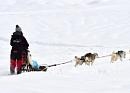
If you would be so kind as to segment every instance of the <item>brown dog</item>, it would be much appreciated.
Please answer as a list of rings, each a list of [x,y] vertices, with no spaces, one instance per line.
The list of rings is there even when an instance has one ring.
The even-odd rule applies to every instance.
[[[91,54],[93,53],[88,53],[86,54],[85,55],[85,63],[88,65],[93,65],[93,64],[95,60],[98,56],[98,54],[96,53]]]
[[[93,53],[88,53],[83,56],[80,57],[82,58],[80,58],[76,56],[75,57],[75,62],[76,60],[75,67],[78,65],[82,65],[84,63],[88,65],[92,65],[94,61],[96,58],[97,56],[98,58],[98,54],[96,53],[91,54]]]

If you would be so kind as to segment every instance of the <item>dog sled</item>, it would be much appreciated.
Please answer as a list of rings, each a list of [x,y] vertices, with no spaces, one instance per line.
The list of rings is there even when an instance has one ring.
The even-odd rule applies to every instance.
[[[60,65],[72,62],[72,60],[65,62],[57,64],[47,65],[48,64],[39,65],[37,61],[31,59],[31,55],[29,50],[27,56],[27,57],[23,65],[22,66],[22,72],[26,72],[37,71],[41,71],[45,72],[49,69],[48,68]]]
[[[69,61],[57,64],[48,65],[44,64],[45,65],[41,65],[37,66],[39,65],[35,66],[34,66],[30,64],[28,66],[26,65],[27,66],[23,65],[22,70],[22,72],[26,72],[37,71],[41,71],[45,72],[49,69],[48,68],[60,65],[65,64],[72,62],[72,60]],[[35,62],[37,61],[32,61]]]

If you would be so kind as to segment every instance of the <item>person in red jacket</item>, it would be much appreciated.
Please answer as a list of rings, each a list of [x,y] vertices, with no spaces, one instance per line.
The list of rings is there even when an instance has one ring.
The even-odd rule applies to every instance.
[[[22,65],[26,59],[27,55],[27,52],[29,45],[26,39],[23,35],[22,30],[19,25],[16,25],[15,31],[11,37],[10,44],[12,47],[10,57],[11,61],[10,59],[10,72],[11,74],[15,74],[15,68],[17,72],[17,74],[20,74],[21,73]]]

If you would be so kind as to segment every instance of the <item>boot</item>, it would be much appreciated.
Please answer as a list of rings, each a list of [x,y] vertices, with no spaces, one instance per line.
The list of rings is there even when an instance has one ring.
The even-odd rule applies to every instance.
[[[15,74],[15,70],[11,68],[10,69],[10,73],[11,75]]]
[[[20,70],[16,72],[18,73],[16,74],[21,74],[22,71]]]

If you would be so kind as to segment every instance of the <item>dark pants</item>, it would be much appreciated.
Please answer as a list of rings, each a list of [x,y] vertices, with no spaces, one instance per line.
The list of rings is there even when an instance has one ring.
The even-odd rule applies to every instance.
[[[25,51],[13,50],[11,50],[11,54],[10,58],[11,56],[10,63],[10,73],[13,74],[15,73],[15,67],[17,71],[17,74],[20,74],[22,69],[22,64],[24,64],[27,58],[27,55]]]

